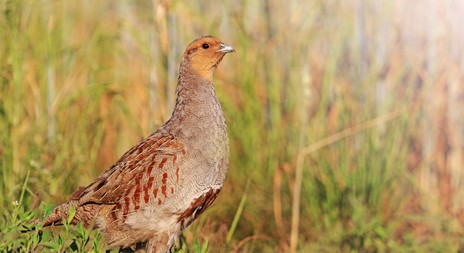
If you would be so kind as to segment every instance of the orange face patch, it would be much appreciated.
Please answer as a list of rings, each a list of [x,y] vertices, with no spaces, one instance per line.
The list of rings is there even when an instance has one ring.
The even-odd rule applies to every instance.
[[[188,61],[193,69],[203,78],[207,80],[212,80],[213,71],[221,61],[225,54],[225,52],[220,52],[222,42],[218,39],[214,37],[210,36],[206,36],[192,42],[187,48],[184,53],[184,60]]]

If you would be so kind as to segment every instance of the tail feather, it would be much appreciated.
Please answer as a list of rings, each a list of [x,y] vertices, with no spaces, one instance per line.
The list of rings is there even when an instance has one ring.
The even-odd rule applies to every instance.
[[[68,219],[69,215],[70,208],[75,208],[76,211],[70,223],[74,225],[82,221],[87,228],[93,226],[94,221],[92,221],[101,208],[101,206],[97,204],[86,204],[81,206],[77,206],[77,202],[72,200],[59,205],[55,208],[51,214],[47,217],[43,223],[43,227],[54,225],[62,225],[64,220]]]
[[[70,202],[66,202],[56,207],[51,214],[47,217],[43,223],[43,227],[54,225],[62,225],[63,223],[63,218],[67,219],[69,215]]]
[[[24,233],[30,232],[36,230],[36,227],[33,226],[34,224],[43,227],[45,227],[53,225],[62,225],[63,223],[63,218],[67,218],[69,214],[69,210],[70,204],[71,203],[67,202],[61,205],[56,207],[52,212],[44,221],[40,221],[40,219],[36,219],[29,225],[33,225],[31,226],[24,226],[25,230],[20,231]],[[74,217],[70,223],[75,224],[79,221],[75,221]],[[43,230],[39,229],[38,231],[39,235],[41,235]]]

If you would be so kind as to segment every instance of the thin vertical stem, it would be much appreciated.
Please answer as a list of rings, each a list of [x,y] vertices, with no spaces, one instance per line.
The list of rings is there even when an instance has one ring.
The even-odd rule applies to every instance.
[[[177,45],[176,19],[175,13],[169,10],[168,17],[168,28],[169,40],[171,45],[168,50],[168,65],[167,88],[167,97],[168,111],[172,111],[174,107],[175,99],[175,92],[177,76],[176,71],[177,73],[177,66],[176,62],[177,56],[177,50],[175,45]]]
[[[47,129],[47,135],[49,144],[53,145],[55,138],[56,132],[56,128],[55,111],[53,105],[55,98],[55,61],[53,34],[55,20],[54,19],[54,15],[51,11],[46,9],[47,8],[53,8],[45,3],[45,8],[44,14],[47,18],[47,53],[48,57],[47,62],[47,122],[48,120]]]

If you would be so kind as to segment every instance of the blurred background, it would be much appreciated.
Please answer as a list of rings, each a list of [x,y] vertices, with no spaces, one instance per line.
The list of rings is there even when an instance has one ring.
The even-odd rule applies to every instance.
[[[21,215],[33,209],[35,217],[42,217],[45,210],[63,201],[79,186],[88,184],[111,165],[127,150],[159,127],[170,115],[174,104],[178,68],[185,45],[201,35],[215,35],[236,49],[236,53],[227,55],[215,73],[215,86],[226,116],[231,144],[231,164],[224,188],[215,203],[184,233],[187,244],[197,241],[206,246],[209,252],[464,252],[464,0],[393,0],[233,1],[118,1],[0,0],[0,205],[3,236],[14,242],[11,228]]]

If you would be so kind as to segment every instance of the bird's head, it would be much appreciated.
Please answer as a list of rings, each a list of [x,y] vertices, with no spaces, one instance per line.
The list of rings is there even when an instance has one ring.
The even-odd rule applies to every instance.
[[[195,40],[189,44],[184,53],[183,57],[183,61],[186,61],[194,71],[198,73],[201,77],[208,80],[212,80],[213,72],[221,61],[226,53],[230,53],[235,51],[231,46],[227,45],[222,42],[217,38],[212,36],[205,36]]]

